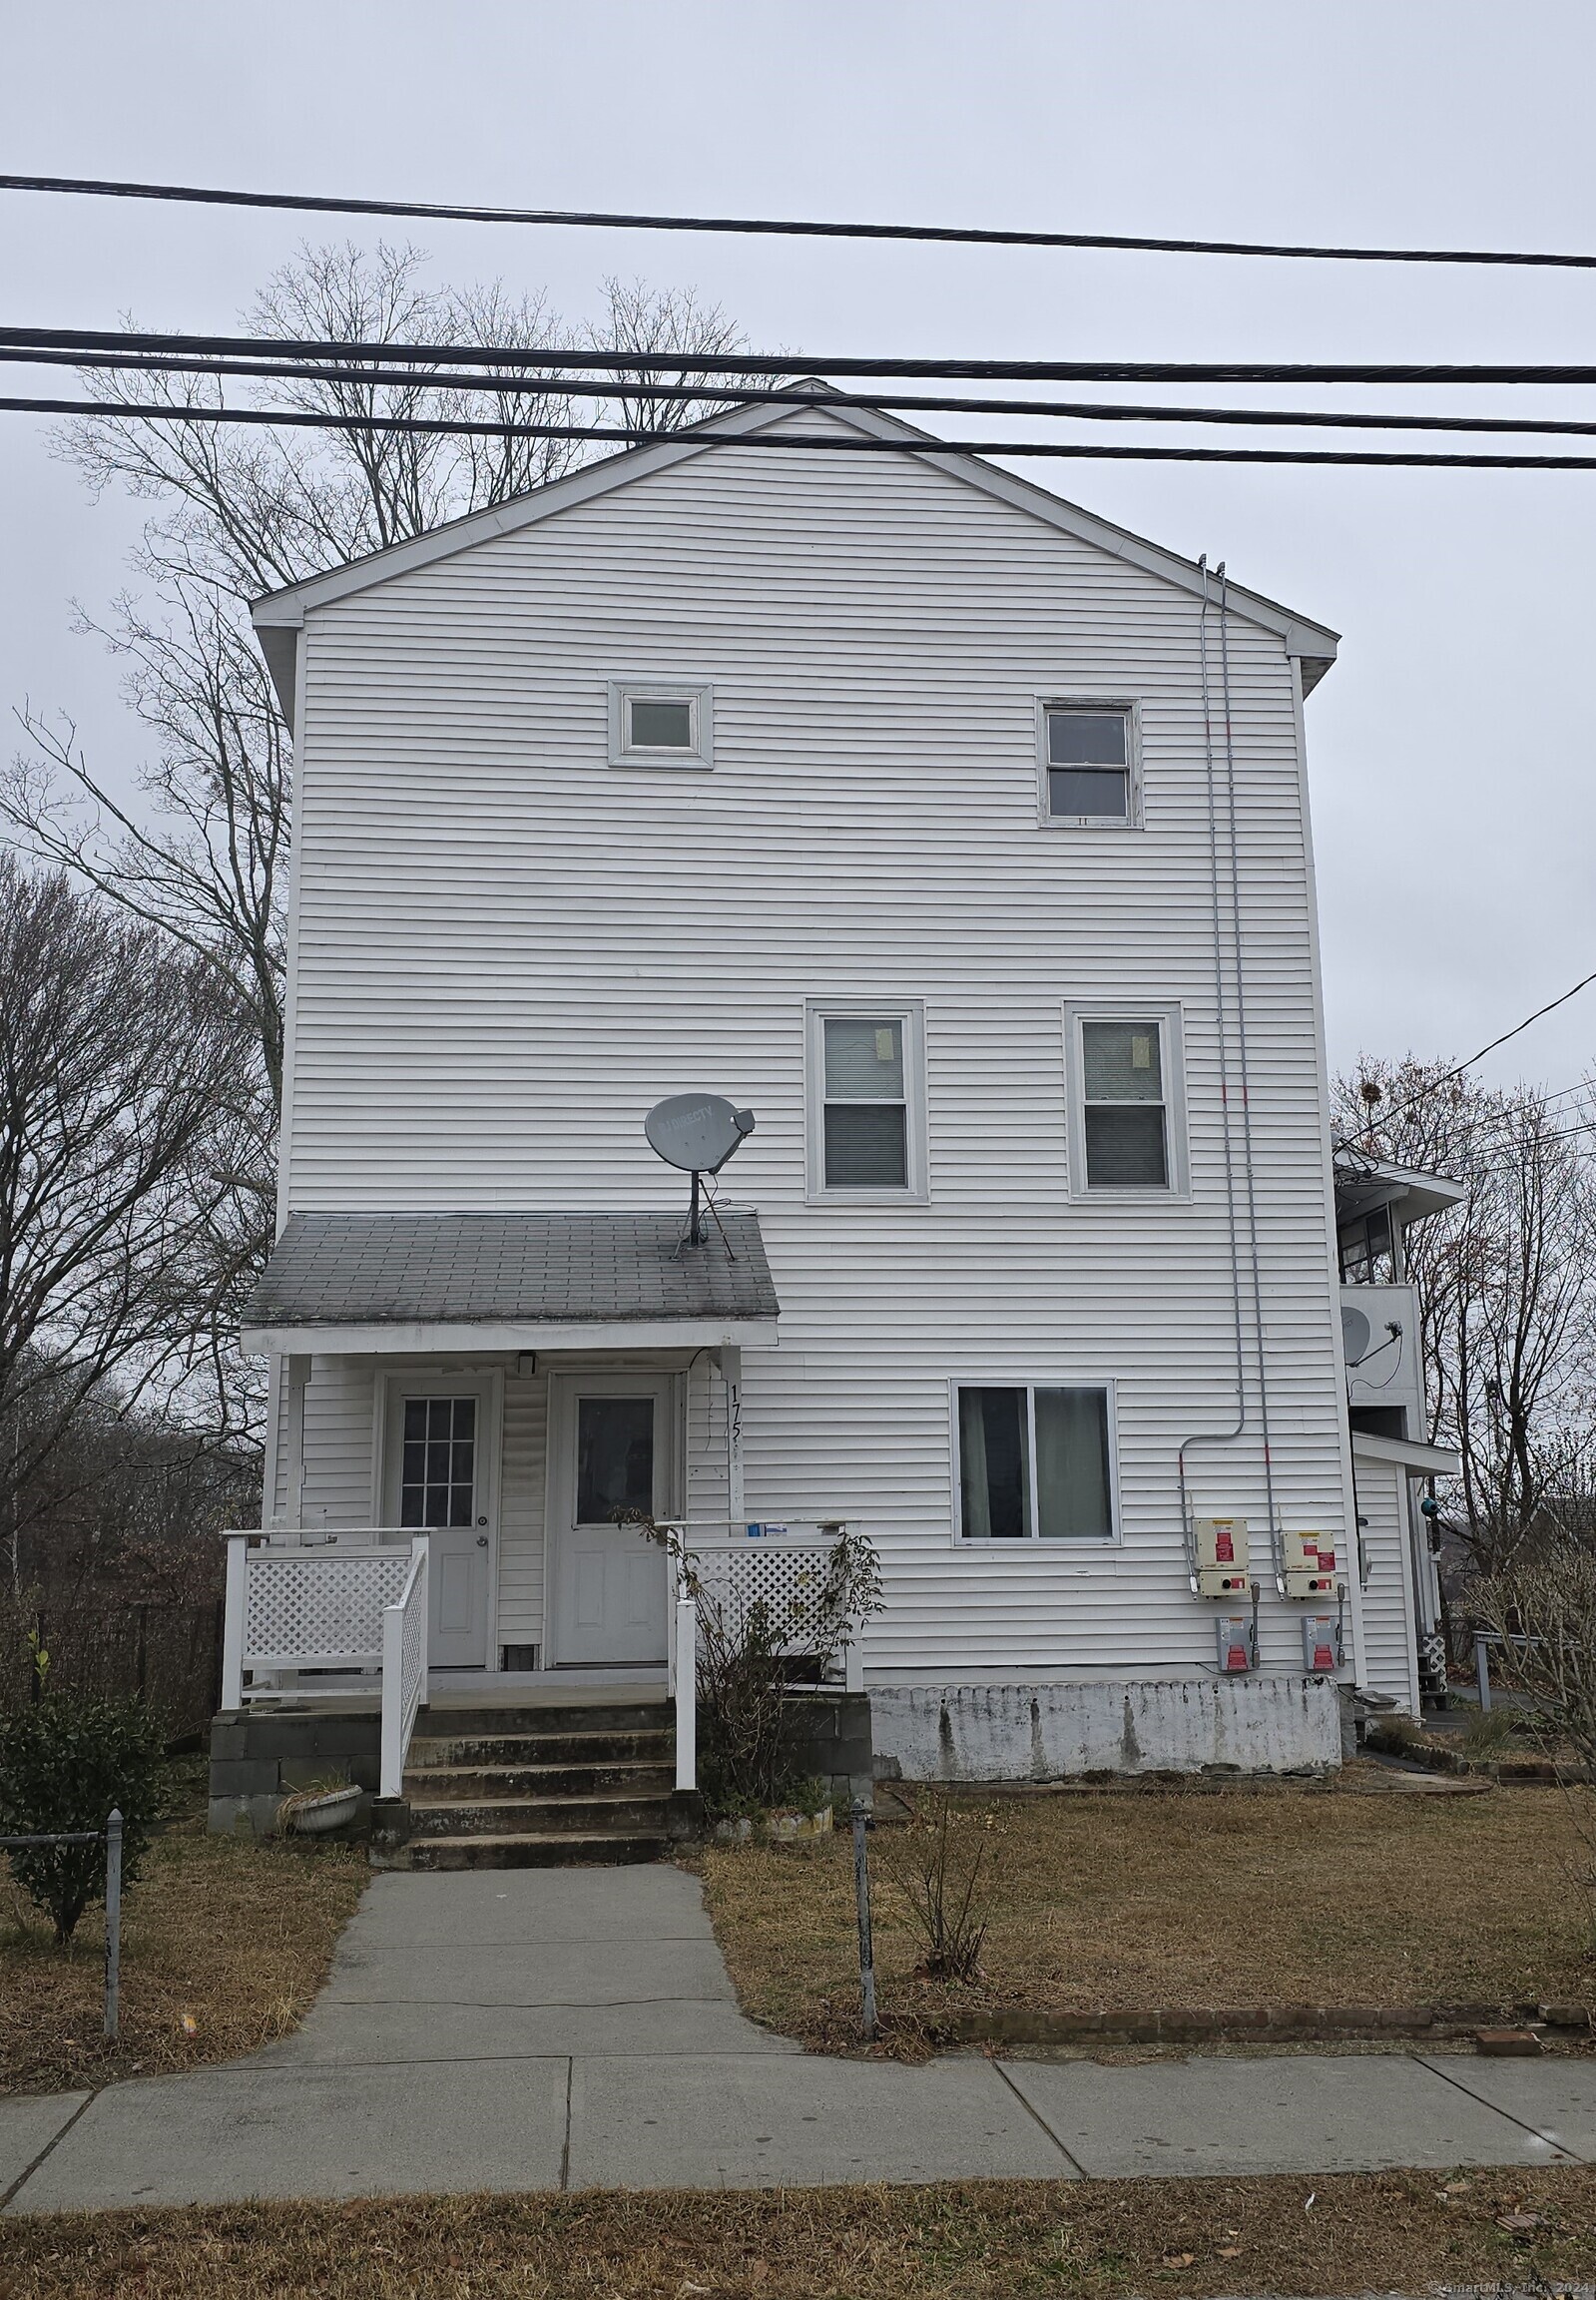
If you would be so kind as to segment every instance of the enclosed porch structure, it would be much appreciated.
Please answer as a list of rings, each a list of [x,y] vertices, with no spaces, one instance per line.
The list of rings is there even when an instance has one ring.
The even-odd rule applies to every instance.
[[[447,1714],[591,1709],[606,1716],[632,1702],[659,1713],[636,1730],[657,1733],[669,1702],[672,1786],[693,1788],[695,1607],[664,1541],[625,1519],[630,1514],[691,1544],[706,1584],[737,1600],[821,1572],[834,1525],[785,1526],[750,1542],[742,1496],[742,1350],[776,1344],[778,1306],[755,1216],[731,1212],[691,1245],[677,1216],[294,1216],[253,1304],[246,1344],[272,1359],[271,1463],[265,1525],[230,1536],[224,1713],[325,1718],[309,1761],[349,1758],[385,1798],[401,1795],[412,1733],[435,1739]],[[257,1753],[237,1783],[258,1821],[270,1791]],[[295,1748],[307,1735],[237,1728],[239,1749]]]

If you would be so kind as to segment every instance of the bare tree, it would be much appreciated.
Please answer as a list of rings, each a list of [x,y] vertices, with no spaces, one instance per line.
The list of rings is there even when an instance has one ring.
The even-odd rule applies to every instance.
[[[98,493],[117,485],[155,505],[134,563],[159,604],[124,596],[107,624],[79,608],[80,624],[128,662],[127,700],[157,745],[135,803],[120,803],[78,747],[71,719],[23,710],[27,749],[0,782],[0,816],[34,857],[73,871],[144,918],[229,966],[258,1025],[263,1070],[274,1102],[281,1096],[283,913],[289,849],[289,739],[243,607],[250,598],[352,560],[558,477],[590,453],[580,441],[372,431],[373,414],[569,422],[573,407],[556,377],[518,369],[535,388],[522,394],[462,390],[453,384],[366,382],[355,375],[228,383],[228,392],[267,409],[335,415],[339,427],[306,433],[264,427],[234,433],[210,424],[90,416],[64,427],[55,445]],[[572,335],[540,297],[513,301],[499,284],[450,291],[420,286],[421,256],[412,248],[308,250],[272,278],[247,316],[248,330],[266,338],[485,345],[525,351]],[[586,403],[595,415],[643,421],[650,404],[628,396],[649,379],[651,352],[735,352],[742,340],[724,314],[685,291],[662,294],[611,279],[603,318],[577,336],[637,355],[617,381],[617,401]],[[167,409],[221,404],[220,379],[146,374],[123,378],[124,394]],[[667,403],[645,419],[669,429],[716,406],[714,377],[688,373],[705,398]]]
[[[103,1404],[113,1392],[126,1412],[153,1395],[173,1396],[184,1380],[194,1301],[212,1277],[217,1203],[231,1187],[229,1142],[236,1082],[248,1061],[248,1025],[218,968],[75,889],[64,873],[31,875],[0,854],[0,1438],[4,1443],[5,1542],[14,1569],[24,1493],[91,1396]]]
[[[1533,1088],[1491,1089],[1411,1059],[1397,1065],[1366,1060],[1336,1087],[1337,1114],[1349,1157],[1371,1156],[1446,1176],[1466,1186],[1464,1202],[1407,1234],[1409,1273],[1419,1292],[1430,1438],[1457,1448],[1463,1465],[1451,1508],[1480,1572],[1499,1569],[1546,1511],[1590,1488],[1596,1453],[1590,1407],[1596,1392],[1596,1153],[1588,1125],[1596,1100],[1549,1107],[1546,1096]]]
[[[226,1322],[270,1245],[272,1137],[282,1080],[285,915],[290,840],[290,740],[247,618],[249,600],[558,478],[592,452],[581,441],[373,431],[373,414],[569,423],[575,404],[556,375],[517,365],[530,392],[461,389],[455,382],[371,383],[349,374],[228,382],[227,397],[268,409],[334,415],[336,426],[312,431],[104,416],[83,418],[60,431],[55,446],[97,493],[118,486],[153,506],[134,565],[143,586],[102,619],[79,607],[80,629],[99,636],[127,664],[126,699],[155,746],[129,797],[83,754],[70,716],[23,707],[24,751],[0,777],[0,819],[34,860],[72,874],[194,957],[222,968],[253,1027],[255,1051],[236,1086],[229,1156],[202,1181],[216,1263],[191,1351],[213,1367],[229,1415],[260,1400],[232,1351]],[[718,386],[708,374],[685,377],[705,398],[653,405],[636,397],[655,351],[735,352],[742,340],[724,314],[687,292],[658,294],[638,283],[605,282],[605,308],[595,325],[570,330],[540,297],[513,298],[498,284],[455,290],[425,287],[414,248],[306,250],[266,284],[244,323],[263,338],[484,345],[522,352],[566,340],[635,353],[610,399],[581,402],[575,420],[622,416],[667,429],[714,409]],[[119,379],[122,394],[168,410],[222,404],[220,379],[143,373]]]

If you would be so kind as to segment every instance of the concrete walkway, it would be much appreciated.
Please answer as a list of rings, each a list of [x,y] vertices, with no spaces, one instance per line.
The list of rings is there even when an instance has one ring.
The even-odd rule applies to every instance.
[[[1596,2160],[1596,2062],[1383,2054],[1185,2059],[1129,2067],[949,2056],[919,2067],[808,2056],[740,2014],[692,1876],[664,1867],[389,1876],[374,1879],[344,1937],[328,1984],[298,2033],[242,2062],[183,2075],[118,2083],[99,2092],[0,2101],[0,2193],[11,2212],[415,2192],[924,2181],[976,2177],[1288,2172]]]

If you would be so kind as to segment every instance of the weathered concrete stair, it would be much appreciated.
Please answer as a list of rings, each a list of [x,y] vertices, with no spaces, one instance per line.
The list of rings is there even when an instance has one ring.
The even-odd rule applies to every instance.
[[[402,1859],[410,1869],[447,1870],[638,1862],[657,1859],[667,1846],[667,1816],[674,1780],[674,1713],[667,1702],[617,1700],[492,1709],[427,1709],[418,1718],[403,1784],[412,1831]]]

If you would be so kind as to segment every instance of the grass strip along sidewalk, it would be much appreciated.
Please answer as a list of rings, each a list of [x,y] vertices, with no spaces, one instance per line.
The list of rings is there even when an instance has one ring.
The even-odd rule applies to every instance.
[[[104,1935],[101,1911],[86,1915],[68,1951],[54,1946],[47,1918],[32,1908],[0,1859],[0,2092],[92,2086],[135,2073],[155,2074],[226,2060],[257,2049],[296,2025],[325,1976],[335,1943],[369,1877],[362,1851],[234,1841],[205,1835],[203,1819],[191,1814],[155,1841],[139,1881],[128,1889],[123,1905],[121,2037],[115,2047],[103,2039]]]
[[[1080,1792],[959,1800],[987,1852],[975,1903],[989,1918],[977,1979],[965,1985],[928,1980],[918,1970],[925,1953],[893,1881],[901,1834],[882,1827],[872,1837],[877,1985],[885,2027],[901,2049],[936,2038],[938,2023],[999,2007],[1071,2012],[1275,2004],[1364,2007],[1596,2002],[1589,1902],[1568,1875],[1581,1850],[1557,1789],[1515,1789],[1452,1797],[1384,1795],[1385,1781],[1356,1766],[1339,1785]],[[709,1847],[697,1858],[715,1931],[745,2011],[818,2050],[856,2048],[858,1992],[851,1851],[845,1835],[799,1847]]]
[[[1056,2292],[1121,2300],[1130,2292],[1190,2296],[1417,2291],[1441,2284],[1565,2289],[1596,2267],[1596,2167],[1504,2173],[1410,2173],[1246,2179],[944,2184],[935,2187],[387,2200],[23,2218],[4,2223],[0,2300],[284,2300],[307,2293],[329,2300],[1010,2300]]]

